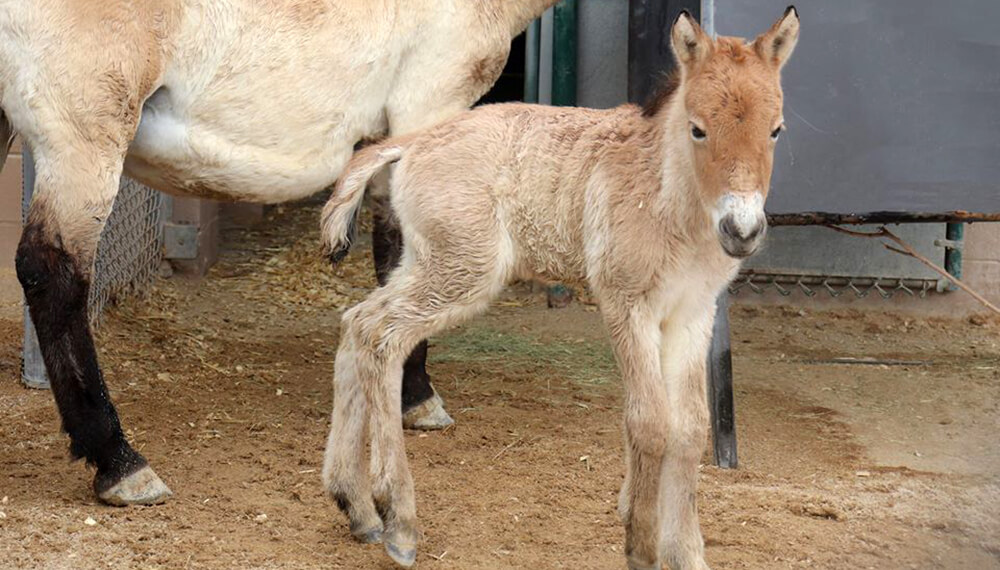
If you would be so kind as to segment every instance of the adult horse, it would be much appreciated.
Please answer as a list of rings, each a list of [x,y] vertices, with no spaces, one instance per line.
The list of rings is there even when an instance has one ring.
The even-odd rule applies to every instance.
[[[471,106],[495,82],[508,56],[510,41],[556,0],[67,0],[0,0],[0,135],[8,141],[15,130],[34,153],[36,173],[34,197],[17,253],[16,268],[37,332],[64,430],[69,434],[71,455],[96,466],[94,490],[102,501],[116,505],[161,502],[171,491],[127,442],[102,377],[86,314],[86,302],[98,239],[111,210],[122,172],[155,188],[174,194],[270,203],[298,199],[332,185],[360,140],[402,134],[432,125]],[[404,405],[430,414],[432,422],[449,421],[423,369],[426,347],[417,347],[408,363]],[[398,232],[383,213],[375,242],[387,246],[399,243]],[[380,280],[396,262],[398,246],[376,250]]]

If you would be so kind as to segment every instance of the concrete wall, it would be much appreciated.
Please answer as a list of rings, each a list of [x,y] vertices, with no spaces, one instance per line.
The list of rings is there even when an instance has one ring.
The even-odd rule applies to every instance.
[[[980,223],[967,226],[965,236],[964,265],[963,269],[964,281],[979,293],[987,297],[995,305],[1000,306],[1000,223]]]

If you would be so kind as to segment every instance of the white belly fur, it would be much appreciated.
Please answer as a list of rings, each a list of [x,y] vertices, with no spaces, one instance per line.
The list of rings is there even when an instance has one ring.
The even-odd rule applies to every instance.
[[[319,17],[308,36],[290,35],[273,22],[288,15],[277,9],[258,9],[249,4],[219,4],[193,0],[186,26],[176,39],[177,50],[164,74],[161,87],[144,103],[140,124],[126,157],[125,174],[166,192],[223,199],[275,203],[305,197],[332,184],[350,157],[356,141],[385,131],[384,110],[399,64],[406,33],[399,37],[389,35],[393,28],[380,25],[361,38],[344,41],[345,20],[359,17],[343,12],[361,8],[335,8]],[[212,41],[205,41],[201,14],[209,16],[214,25]],[[257,29],[260,33],[247,35],[243,29]]]
[[[293,133],[268,137],[274,142],[268,145],[238,144],[228,138],[218,125],[198,124],[180,117],[171,110],[147,106],[143,110],[140,126],[126,156],[125,173],[129,176],[167,193],[231,200],[275,203],[297,199],[322,190],[334,182],[352,152],[353,141],[344,137],[338,141],[298,141]],[[273,139],[284,139],[277,145]]]

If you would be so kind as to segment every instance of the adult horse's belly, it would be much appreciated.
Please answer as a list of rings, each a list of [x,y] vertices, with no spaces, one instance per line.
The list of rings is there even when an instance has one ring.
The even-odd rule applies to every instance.
[[[197,3],[199,7],[186,22],[174,43],[176,47],[162,79],[162,86],[148,98],[143,107],[140,125],[126,156],[125,171],[132,177],[166,192],[215,198],[274,203],[303,197],[333,184],[360,138],[374,136],[384,129],[383,111],[401,51],[389,40],[391,28],[360,17],[352,3],[346,9],[336,3],[317,15],[310,26],[287,18],[297,15],[277,5],[258,9],[255,3]],[[355,40],[348,41],[352,26],[366,31]],[[212,21],[211,33],[206,33],[204,21]]]
[[[231,124],[232,118],[220,113],[203,120],[170,105],[169,91],[162,90],[154,94],[143,108],[141,123],[125,158],[126,175],[167,193],[216,199],[274,203],[297,199],[322,190],[334,182],[351,154],[354,141],[361,136],[335,117],[326,118],[326,133],[316,133],[316,123],[308,129],[296,129],[292,116],[287,128],[268,132],[263,129],[256,133],[245,124]],[[253,109],[244,107],[245,121],[253,122],[255,113]]]

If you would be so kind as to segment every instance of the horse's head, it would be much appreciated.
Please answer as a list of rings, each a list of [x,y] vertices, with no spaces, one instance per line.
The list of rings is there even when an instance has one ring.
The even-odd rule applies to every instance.
[[[690,148],[699,193],[710,214],[723,249],[732,257],[747,257],[758,249],[766,230],[764,203],[769,189],[775,144],[783,128],[782,97],[780,70],[793,51],[799,34],[799,19],[795,8],[789,7],[781,18],[766,32],[751,42],[729,37],[710,38],[686,12],[675,21],[671,31],[672,47],[679,65],[680,83],[677,93],[686,115],[687,144]]]

